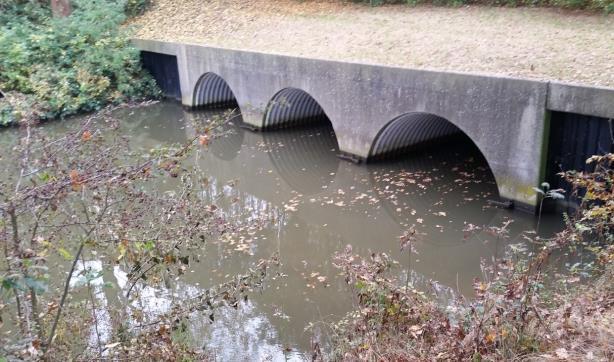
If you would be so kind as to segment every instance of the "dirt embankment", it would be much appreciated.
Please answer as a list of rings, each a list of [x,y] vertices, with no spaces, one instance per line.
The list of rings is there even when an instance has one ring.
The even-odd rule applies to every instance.
[[[573,13],[546,9],[470,7],[456,8],[389,6],[372,8],[360,5],[324,1],[314,2],[251,0],[242,1],[220,0],[155,0],[150,10],[132,22],[137,28],[137,37],[164,40],[173,40],[282,54],[420,68],[482,73],[614,87],[614,16]]]

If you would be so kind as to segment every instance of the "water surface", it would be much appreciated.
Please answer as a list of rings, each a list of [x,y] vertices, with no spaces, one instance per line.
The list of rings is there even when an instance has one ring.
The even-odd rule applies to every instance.
[[[388,252],[400,262],[398,273],[420,288],[435,289],[442,299],[472,295],[472,281],[481,275],[480,263],[502,255],[509,244],[522,242],[521,232],[536,227],[532,216],[489,206],[488,200],[498,200],[497,186],[480,152],[469,142],[460,140],[420,150],[399,159],[366,165],[356,165],[339,159],[337,141],[330,125],[265,132],[252,132],[236,126],[241,120],[236,118],[224,127],[223,136],[211,142],[209,150],[193,160],[208,174],[207,190],[201,197],[212,198],[221,193],[226,196],[218,204],[230,220],[245,226],[242,232],[196,250],[199,262],[191,263],[185,275],[173,283],[170,289],[160,286],[142,286],[137,302],[153,316],[167,310],[170,300],[188,297],[246,270],[254,261],[278,253],[282,262],[281,271],[285,276],[272,281],[266,290],[238,307],[220,310],[212,324],[207,315],[191,315],[189,325],[191,343],[208,348],[220,361],[310,359],[310,340],[318,328],[304,330],[311,323],[336,321],[351,309],[352,301],[343,280],[331,263],[332,255],[351,243],[355,252],[365,256],[372,252]],[[177,104],[164,102],[147,107],[117,111],[124,132],[131,140],[132,148],[145,150],[163,144],[184,142],[195,135],[190,122],[202,122],[220,115],[222,111],[190,113]],[[104,307],[121,301],[126,287],[126,271],[88,255],[87,267],[103,271],[103,276],[97,279],[95,296],[99,301],[98,319],[110,326],[110,316]],[[463,231],[468,224],[497,226],[512,218],[510,240],[504,242],[484,232],[468,236]],[[413,255],[400,252],[399,237],[412,226],[420,233]],[[542,219],[540,234],[549,235],[559,227],[558,216]],[[61,132],[71,126],[66,121],[43,125],[50,134]],[[14,140],[17,129],[0,133],[0,140],[4,145]],[[171,181],[157,187],[172,189]],[[62,266],[50,272],[64,273]],[[104,283],[111,283],[115,288],[103,288]]]

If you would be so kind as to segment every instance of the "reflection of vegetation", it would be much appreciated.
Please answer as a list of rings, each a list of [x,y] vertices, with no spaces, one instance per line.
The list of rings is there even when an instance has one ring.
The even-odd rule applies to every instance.
[[[156,95],[157,89],[152,78],[141,69],[138,51],[130,46],[127,32],[121,26],[125,18],[124,11],[125,3],[121,0],[73,0],[74,10],[70,17],[52,18],[49,2],[19,0],[15,1],[0,0],[0,88],[6,93],[6,97],[0,100],[0,124],[7,124],[17,121],[61,117],[79,112],[96,110],[109,103],[117,104]],[[128,10],[137,9],[141,1],[129,1]]]
[[[426,294],[402,283],[388,272],[395,263],[387,254],[374,254],[367,260],[353,254],[351,248],[335,256],[335,265],[342,270],[355,297],[355,311],[333,326],[333,356],[341,359],[390,360],[456,359],[461,360],[504,360],[521,358],[582,360],[586,359],[611,360],[613,347],[610,326],[614,319],[613,303],[614,289],[612,284],[614,251],[614,154],[589,158],[595,165],[594,172],[568,172],[563,176],[584,194],[582,206],[578,214],[568,219],[567,227],[552,239],[542,240],[529,234],[527,238],[540,246],[535,254],[518,245],[511,245],[505,257],[498,260],[491,266],[483,266],[484,279],[475,282],[475,298],[469,301],[461,299],[442,309]],[[590,256],[563,273],[553,269],[557,255],[586,253]],[[488,231],[500,238],[508,238],[508,222],[497,228],[490,227]],[[410,232],[402,240],[402,248],[411,248],[414,237]],[[471,233],[481,228],[472,225]],[[549,274],[549,287],[544,285]]]
[[[84,123],[55,139],[49,139],[42,128],[25,127],[19,140],[6,157],[4,165],[11,173],[4,175],[0,187],[0,235],[3,246],[2,273],[0,277],[2,321],[15,330],[0,337],[0,354],[23,358],[84,359],[122,359],[138,357],[147,360],[177,360],[184,356],[201,359],[200,352],[178,342],[187,319],[200,312],[213,322],[216,310],[222,306],[236,307],[252,290],[262,288],[270,266],[277,264],[276,258],[262,260],[228,281],[212,288],[193,290],[179,298],[166,299],[164,308],[153,315],[146,305],[153,288],[158,294],[167,289],[197,261],[194,250],[201,250],[210,241],[235,229],[215,203],[224,195],[205,198],[207,177],[199,168],[185,160],[207,146],[218,124],[194,124],[195,134],[184,144],[156,147],[144,155],[133,155],[119,129],[119,122],[107,111],[86,119]],[[103,282],[104,271],[124,274],[123,281],[112,304],[105,295],[115,286]],[[176,187],[160,192],[147,186],[166,179],[174,179]],[[57,280],[52,277],[63,264],[68,268],[66,280]]]

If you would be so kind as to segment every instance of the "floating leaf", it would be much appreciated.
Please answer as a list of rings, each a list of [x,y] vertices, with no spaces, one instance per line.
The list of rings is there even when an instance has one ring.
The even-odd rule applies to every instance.
[[[82,134],[81,139],[83,142],[86,142],[90,140],[92,136],[91,132],[89,130],[85,130]]]

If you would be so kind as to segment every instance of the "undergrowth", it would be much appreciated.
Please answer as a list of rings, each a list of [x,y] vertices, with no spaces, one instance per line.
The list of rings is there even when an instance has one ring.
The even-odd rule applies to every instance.
[[[520,7],[518,6],[531,7],[548,7],[568,9],[581,9],[599,11],[603,12],[607,14],[614,13],[614,0],[352,0],[355,2],[367,3],[372,6],[377,6],[387,4],[406,4],[411,6],[415,6],[421,4],[431,4],[437,6],[452,6],[475,5],[497,6]]]
[[[159,92],[152,78],[141,68],[138,50],[130,46],[128,30],[121,27],[126,18],[125,12],[137,13],[143,10],[146,2],[142,0],[76,0],[72,2],[73,11],[70,16],[62,18],[52,18],[49,3],[32,0],[0,1],[0,91],[6,96],[0,99],[0,124],[5,125],[18,122],[62,117],[78,113],[98,110],[108,104],[118,104],[157,96]]]
[[[392,271],[397,263],[387,254],[374,254],[367,258],[353,254],[350,246],[335,256],[334,263],[342,272],[355,300],[355,310],[331,327],[332,351],[326,359],[343,360],[398,361],[429,360],[590,360],[611,361],[614,357],[614,336],[611,326],[614,321],[614,266],[614,169],[614,154],[594,156],[587,161],[595,170],[588,172],[568,172],[561,175],[573,185],[575,194],[583,196],[578,214],[566,218],[567,226],[552,239],[544,240],[529,232],[525,238],[533,248],[520,245],[511,246],[503,258],[482,267],[483,277],[474,282],[475,296],[468,300],[460,296],[446,306],[438,305],[432,296],[403,283]],[[509,221],[500,227],[480,228],[472,225],[470,232],[488,232],[501,239],[507,239]],[[555,260],[561,257],[574,257],[580,261],[563,271],[557,269]],[[400,240],[404,249],[415,240],[414,233],[408,233]],[[324,360],[318,349],[315,357]]]

